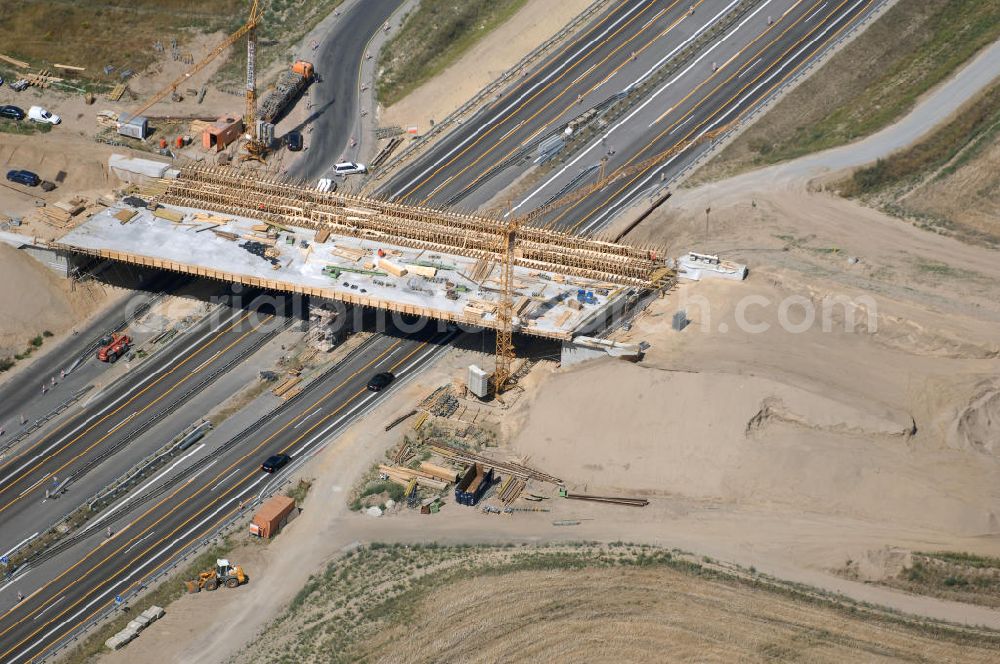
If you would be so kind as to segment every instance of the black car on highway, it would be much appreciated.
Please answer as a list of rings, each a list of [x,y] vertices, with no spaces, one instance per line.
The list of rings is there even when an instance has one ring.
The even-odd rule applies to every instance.
[[[367,385],[367,389],[374,392],[380,391],[389,386],[395,378],[394,374],[387,372],[382,372],[373,376],[369,381]]]
[[[271,456],[262,463],[261,470],[268,473],[274,473],[291,461],[291,457],[286,454],[276,454]]]
[[[0,118],[9,119],[18,121],[23,120],[26,116],[25,110],[13,105],[0,105]]]
[[[37,186],[41,181],[40,177],[35,173],[25,170],[10,170],[6,175],[6,180],[31,187]]]

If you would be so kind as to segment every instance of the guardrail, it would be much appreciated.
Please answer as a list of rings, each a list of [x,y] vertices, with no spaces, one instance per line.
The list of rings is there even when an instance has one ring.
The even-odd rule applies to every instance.
[[[231,517],[222,523],[211,533],[179,553],[158,572],[130,591],[121,595],[123,601],[121,606],[113,604],[75,630],[42,656],[39,661],[46,661],[58,655],[62,650],[75,644],[91,630],[110,619],[132,600],[149,588],[154,587],[174,573],[202,550],[217,542],[250,516],[253,508],[285,487],[291,480],[291,475],[299,466],[290,466],[276,482],[268,485],[254,498],[246,503]],[[295,397],[283,403],[242,430],[217,449],[216,453],[223,452],[240,443],[268,420],[276,416],[303,398],[330,374],[340,370],[345,364],[364,352],[377,341],[378,336],[372,336],[331,367],[319,374]],[[186,477],[198,467],[192,467],[180,473],[163,486],[167,488]],[[136,503],[146,502],[152,496],[148,494],[133,502],[128,509],[120,513],[124,514],[134,509]],[[321,450],[321,446],[302,459],[309,459]],[[159,491],[150,494],[157,495],[165,488]]]
[[[816,68],[825,64],[839,47],[856,36],[862,27],[881,17],[888,8],[895,4],[898,0],[882,0],[850,29],[828,44],[805,64],[798,72],[752,107],[748,112],[731,123],[731,128],[702,149],[697,157],[674,175],[646,193],[654,197],[667,188],[680,182],[738,136],[760,114],[770,109],[773,104],[799,84]]]
[[[596,0],[555,35],[532,51],[500,76],[483,88],[467,102],[409,145],[405,150],[372,173],[372,181],[377,181],[413,158],[434,138],[462,118],[477,110],[484,101],[513,80],[527,67],[544,55],[551,49],[572,34],[582,25],[598,14],[612,0]]]

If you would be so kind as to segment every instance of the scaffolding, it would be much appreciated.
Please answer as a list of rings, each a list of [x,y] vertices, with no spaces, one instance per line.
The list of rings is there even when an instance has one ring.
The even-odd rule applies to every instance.
[[[650,289],[662,288],[673,274],[666,266],[659,248],[651,246],[638,247],[591,238],[578,237],[561,231],[524,226],[518,230],[516,247],[497,240],[505,236],[509,222],[503,219],[396,203],[385,200],[337,192],[324,192],[246,171],[199,166],[183,167],[179,179],[165,180],[166,190],[157,201],[179,206],[205,209],[339,235],[464,256],[492,264],[502,264],[509,253],[512,264],[524,268],[591,279],[618,285]]]

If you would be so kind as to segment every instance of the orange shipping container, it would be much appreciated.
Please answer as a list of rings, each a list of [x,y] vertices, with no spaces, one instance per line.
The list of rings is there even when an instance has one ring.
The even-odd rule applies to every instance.
[[[263,504],[254,516],[249,528],[250,534],[266,538],[272,538],[286,522],[289,515],[295,507],[295,502],[293,498],[282,495],[273,497]]]

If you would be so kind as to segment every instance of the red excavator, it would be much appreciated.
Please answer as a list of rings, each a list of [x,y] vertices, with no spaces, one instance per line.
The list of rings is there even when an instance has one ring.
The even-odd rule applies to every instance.
[[[131,346],[133,341],[131,337],[126,334],[113,333],[109,336],[103,337],[100,341],[100,347],[97,352],[97,359],[103,362],[114,363],[117,359],[128,351]]]

